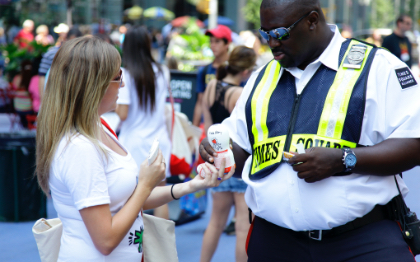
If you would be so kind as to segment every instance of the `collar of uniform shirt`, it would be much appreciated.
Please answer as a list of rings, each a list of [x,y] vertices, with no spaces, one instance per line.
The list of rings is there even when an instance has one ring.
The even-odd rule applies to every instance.
[[[339,57],[341,46],[346,39],[342,37],[339,31],[337,26],[329,23],[329,28],[334,32],[334,36],[329,44],[322,54],[314,61],[310,65],[321,63],[327,67],[336,71],[338,71],[339,63],[338,59]],[[290,68],[284,69],[291,73],[295,77],[299,78],[302,73],[302,70],[296,67],[292,67],[294,68]]]

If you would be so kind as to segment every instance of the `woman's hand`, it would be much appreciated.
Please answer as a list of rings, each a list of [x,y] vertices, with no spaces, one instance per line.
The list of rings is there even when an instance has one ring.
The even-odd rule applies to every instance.
[[[202,166],[204,173],[205,171],[205,176],[204,178],[197,174],[193,180],[189,181],[191,189],[195,192],[196,191],[212,187],[217,187],[222,182],[228,179],[233,175],[235,171],[235,167],[232,167],[229,173],[225,175],[224,174],[226,160],[224,159],[223,158],[221,166],[219,170],[216,169],[215,166],[207,162],[203,165]]]
[[[160,149],[157,157],[155,161],[149,166],[148,162],[146,159],[141,165],[138,180],[138,185],[141,186],[146,189],[152,191],[164,178],[165,180],[166,167],[166,163],[164,158],[163,157],[161,150]]]

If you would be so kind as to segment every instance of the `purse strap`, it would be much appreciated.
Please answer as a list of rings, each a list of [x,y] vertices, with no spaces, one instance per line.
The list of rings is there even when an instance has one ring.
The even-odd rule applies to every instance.
[[[100,118],[102,125],[104,125],[117,139],[118,141],[118,137],[114,131],[109,125],[103,118]]]
[[[170,138],[171,144],[173,139],[173,134],[175,119],[175,118],[174,99],[172,93],[170,83],[170,73],[169,69],[165,68],[167,71],[168,69],[168,79],[165,79],[165,74],[163,71],[162,73],[164,80],[167,80],[168,86],[167,84],[167,88],[171,105],[172,113],[171,129],[170,134]]]
[[[172,115],[171,130],[170,139],[172,143],[173,136],[173,133],[175,120],[175,116],[174,101],[171,90],[170,85],[168,85],[168,91],[170,99],[172,111]]]

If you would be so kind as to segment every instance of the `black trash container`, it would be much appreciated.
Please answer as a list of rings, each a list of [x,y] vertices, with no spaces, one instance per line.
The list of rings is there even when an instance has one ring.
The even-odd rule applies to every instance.
[[[35,166],[35,132],[29,132],[7,133],[0,133],[0,221],[25,221],[36,220],[42,217],[46,217],[46,198],[40,189],[34,176]]]

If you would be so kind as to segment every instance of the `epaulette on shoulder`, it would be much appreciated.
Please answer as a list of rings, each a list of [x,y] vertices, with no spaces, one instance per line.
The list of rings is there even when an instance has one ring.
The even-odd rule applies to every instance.
[[[372,46],[374,48],[379,48],[377,46],[371,43],[369,43],[365,41],[359,39],[353,38],[349,39],[351,40],[355,40],[367,45]]]

